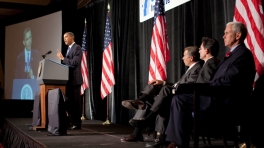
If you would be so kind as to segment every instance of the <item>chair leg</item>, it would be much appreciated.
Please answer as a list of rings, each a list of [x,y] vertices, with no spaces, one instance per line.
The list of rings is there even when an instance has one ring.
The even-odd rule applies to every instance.
[[[226,140],[225,136],[222,136],[222,138],[224,145],[225,148],[228,148],[227,140]],[[239,148],[238,141],[236,138],[234,141],[234,146],[235,148]]]
[[[234,140],[234,146],[235,148],[239,148],[238,141],[236,140]]]
[[[251,145],[250,138],[247,136],[246,135],[244,139],[243,137],[243,143],[244,141],[243,146],[240,146],[240,148],[242,147],[243,148],[251,148]]]
[[[227,141],[225,137],[225,136],[222,135],[222,140],[225,148],[228,148]]]
[[[202,135],[202,139],[204,144],[206,144],[206,141],[204,135]]]
[[[157,139],[157,132],[155,130],[153,133],[153,139]]]
[[[190,139],[193,140],[194,140],[193,133],[190,134]]]
[[[244,130],[242,134],[243,139],[246,145],[246,148],[250,148],[251,146],[249,133],[248,126],[243,126],[244,128]]]
[[[207,134],[207,141],[209,146],[212,146],[211,141],[209,136]]]
[[[212,145],[209,132],[207,129],[203,129],[205,132],[202,138],[203,138],[204,144],[206,144],[206,141],[207,139],[208,146],[209,144],[209,146],[213,146]],[[206,138],[206,140],[205,140],[205,136]]]
[[[251,148],[251,146],[250,142],[246,142],[246,148]]]

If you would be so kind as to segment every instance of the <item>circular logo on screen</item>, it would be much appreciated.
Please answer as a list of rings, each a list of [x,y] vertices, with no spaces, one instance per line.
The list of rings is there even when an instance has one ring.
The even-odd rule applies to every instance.
[[[31,86],[28,84],[25,84],[22,88],[21,93],[20,97],[21,95],[21,100],[33,100],[33,92]]]

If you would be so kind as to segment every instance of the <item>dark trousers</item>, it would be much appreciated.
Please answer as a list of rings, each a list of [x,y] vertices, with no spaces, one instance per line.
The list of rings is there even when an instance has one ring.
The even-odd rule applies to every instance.
[[[152,106],[150,110],[156,112],[158,112],[159,111],[161,107],[164,102],[169,102],[170,104],[170,101],[165,100],[170,97],[172,89],[172,86],[169,85],[161,86],[147,85],[141,92],[141,94],[147,94],[147,97],[143,96],[145,95],[140,95],[144,97],[139,97],[138,100],[145,101],[153,102]]]
[[[66,89],[66,93],[69,100],[69,104],[70,108],[69,112],[71,123],[72,124],[76,126],[81,126],[82,121],[81,120],[82,112],[82,108],[81,104],[82,104],[80,92],[81,88],[81,85],[67,85]]]
[[[170,110],[170,115],[169,120],[165,134],[167,135],[166,140],[177,144],[179,148],[183,147],[184,148],[188,148],[189,146],[190,137],[192,120],[191,114],[193,110],[193,95],[191,94],[178,94],[180,95],[176,95],[172,98]]]
[[[164,106],[165,108],[163,109],[168,108],[169,108],[171,100],[171,95],[172,87],[168,85],[166,85],[162,87],[157,95],[157,96],[154,97],[154,101],[155,100],[150,110],[156,112],[160,111],[160,112],[164,110],[162,109],[160,109]]]
[[[148,97],[142,98],[139,97],[139,100],[153,102],[151,107],[150,110],[157,113],[158,115],[157,119],[156,120],[155,131],[159,132],[162,134],[164,134],[167,126],[169,117],[171,100],[172,96],[171,91],[172,93],[172,86],[170,85],[160,86],[148,85],[140,92],[148,95]]]

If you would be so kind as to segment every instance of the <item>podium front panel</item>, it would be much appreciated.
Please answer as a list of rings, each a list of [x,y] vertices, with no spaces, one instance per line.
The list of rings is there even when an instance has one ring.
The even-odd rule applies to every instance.
[[[49,59],[44,59],[40,61],[39,66],[38,72],[37,81],[39,84],[50,84],[54,85],[54,84],[58,85],[62,84],[66,84],[68,80],[69,76],[69,67],[65,65],[58,63]]]

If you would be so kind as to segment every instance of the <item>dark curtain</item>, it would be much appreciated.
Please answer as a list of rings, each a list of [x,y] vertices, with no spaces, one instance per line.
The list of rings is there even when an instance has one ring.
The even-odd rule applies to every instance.
[[[106,118],[106,99],[104,100],[101,99],[100,94],[101,75],[102,67],[102,56],[104,44],[104,30],[106,18],[107,9],[107,3],[106,1],[98,0],[99,1],[94,1],[87,6],[86,6],[85,10],[87,21],[87,45],[88,59],[89,81],[89,90],[88,98],[86,97],[86,101],[90,99],[91,99],[91,103],[92,113],[89,113],[95,118],[93,119],[105,120]]]
[[[92,113],[96,119],[106,120],[108,109],[110,121],[114,123],[127,123],[129,119],[133,117],[135,111],[124,108],[121,104],[122,100],[132,99],[136,99],[140,91],[147,85],[148,77],[149,57],[153,22],[153,18],[141,23],[139,21],[139,0],[126,1],[126,0],[96,0],[85,7],[85,16],[88,21],[87,26],[88,38],[87,36],[88,49],[89,79],[90,79],[89,98],[91,99]],[[191,0],[191,1],[166,12],[166,18],[171,58],[167,65],[167,82],[177,82],[186,69],[182,61],[183,49],[187,46],[195,45],[199,47],[203,36],[214,37],[220,42],[221,47],[218,58],[222,59],[226,51],[222,38],[226,23],[233,20],[233,16],[235,0]],[[115,69],[115,84],[112,92],[109,97],[102,100],[100,96],[101,71],[102,67],[102,53],[104,36],[105,18],[107,11],[107,4],[110,3],[110,15],[112,30],[113,53]]]

